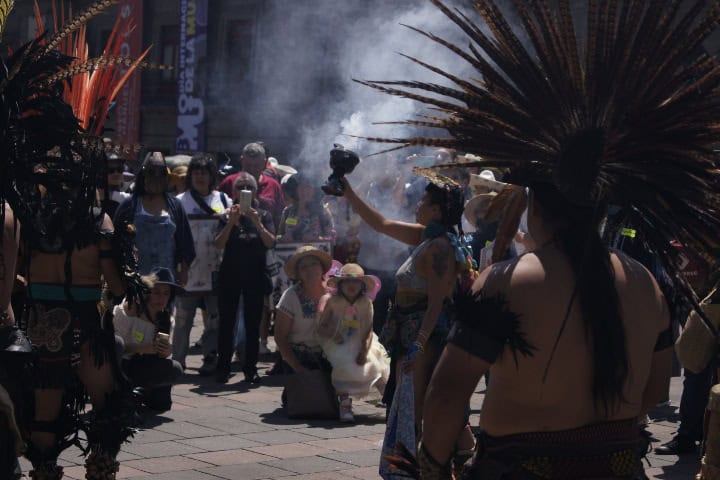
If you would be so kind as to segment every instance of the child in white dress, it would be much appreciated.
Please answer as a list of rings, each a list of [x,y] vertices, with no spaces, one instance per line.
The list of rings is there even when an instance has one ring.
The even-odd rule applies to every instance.
[[[376,290],[376,278],[365,275],[363,270],[359,265],[350,263],[344,266],[328,280],[328,287],[336,289],[334,293],[325,296],[325,306],[316,332],[325,356],[332,366],[332,382],[340,401],[340,421],[354,422],[351,396],[361,397],[369,394],[371,388],[375,387],[382,393],[388,378],[390,360],[385,350],[372,330],[373,322],[373,304],[367,293]]]

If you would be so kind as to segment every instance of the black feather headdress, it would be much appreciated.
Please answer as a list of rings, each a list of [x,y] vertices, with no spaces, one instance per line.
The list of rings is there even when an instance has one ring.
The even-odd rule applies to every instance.
[[[475,9],[482,22],[477,23],[459,10],[450,9],[438,0],[430,0],[468,35],[469,45],[465,49],[427,32],[417,31],[446,48],[477,71],[481,79],[463,79],[411,58],[415,62],[450,81],[451,86],[409,81],[369,81],[359,82],[386,93],[416,100],[441,113],[400,122],[404,125],[439,128],[450,135],[433,138],[377,138],[373,140],[405,146],[422,145],[445,147],[483,156],[478,163],[458,165],[509,168],[515,183],[526,185],[539,181],[553,183],[568,201],[578,205],[614,204],[634,213],[633,222],[673,279],[674,284],[697,307],[697,297],[679,273],[680,251],[670,246],[671,239],[716,257],[720,235],[719,169],[720,127],[720,64],[702,48],[705,40],[716,30],[720,17],[720,3],[708,0],[689,2],[669,0],[660,9],[653,0],[588,0],[584,39],[579,34],[569,0],[550,2],[539,0],[513,0],[511,4],[521,25],[515,30],[493,0],[475,0]]]

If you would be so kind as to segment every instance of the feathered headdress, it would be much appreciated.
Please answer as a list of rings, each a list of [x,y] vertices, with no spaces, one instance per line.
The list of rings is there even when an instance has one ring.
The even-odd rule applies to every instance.
[[[514,182],[525,186],[539,181],[553,183],[568,201],[576,205],[613,204],[634,212],[634,222],[677,286],[697,308],[697,298],[679,273],[680,257],[669,241],[674,239],[701,251],[712,252],[720,235],[720,207],[717,193],[720,134],[720,64],[703,50],[703,43],[718,25],[720,10],[719,2],[699,0],[685,9],[683,0],[668,0],[661,9],[651,0],[588,0],[585,39],[579,39],[569,0],[558,0],[556,9],[544,1],[511,1],[521,25],[516,32],[493,0],[477,0],[473,3],[484,24],[477,24],[459,10],[450,9],[438,0],[431,1],[468,35],[469,45],[465,49],[427,32],[416,31],[446,48],[477,71],[482,80],[464,79],[412,58],[415,62],[450,81],[451,86],[409,81],[369,81],[359,82],[384,92],[416,100],[440,113],[398,123],[447,131],[448,137],[377,138],[373,140],[406,146],[423,145],[450,148],[483,156],[482,161],[467,166],[510,168]]]
[[[84,27],[92,18],[119,2],[115,0],[98,0],[78,15],[66,14],[62,1],[59,10],[53,0],[55,34],[46,34],[36,2],[37,37],[14,53],[7,61],[1,59],[0,78],[0,221],[4,220],[5,200],[11,205],[23,228],[24,238],[47,251],[67,251],[96,240],[102,213],[97,207],[96,189],[107,179],[104,174],[105,152],[116,147],[100,138],[107,115],[115,97],[134,70],[141,67],[166,68],[142,62],[147,50],[137,59],[119,56],[120,40],[118,32],[132,30],[131,20],[118,18],[102,57],[89,59]],[[0,30],[14,5],[12,1],[0,0]],[[125,269],[126,278],[133,275],[133,268]]]

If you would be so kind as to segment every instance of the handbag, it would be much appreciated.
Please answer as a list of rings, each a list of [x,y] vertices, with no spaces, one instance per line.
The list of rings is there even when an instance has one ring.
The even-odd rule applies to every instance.
[[[675,351],[682,366],[688,370],[697,374],[703,371],[717,353],[718,345],[717,340],[696,312],[692,310],[688,317],[683,330],[675,343]],[[700,305],[704,313],[716,328],[720,328],[720,304],[713,304],[707,303],[709,296]]]
[[[285,387],[287,402],[287,413],[289,418],[318,419],[337,419],[339,414],[339,408],[336,394],[328,374],[321,370],[308,370],[289,375],[286,379]]]

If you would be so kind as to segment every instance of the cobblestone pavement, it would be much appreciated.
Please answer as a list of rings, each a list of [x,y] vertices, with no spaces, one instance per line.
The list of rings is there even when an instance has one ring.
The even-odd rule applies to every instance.
[[[250,386],[240,382],[243,374],[237,372],[226,385],[218,385],[209,378],[196,375],[201,361],[200,355],[196,353],[188,358],[188,369],[182,383],[173,388],[173,409],[165,414],[146,417],[146,422],[130,444],[124,445],[119,458],[121,466],[118,478],[165,480],[271,479],[320,480],[378,479],[377,467],[384,430],[384,409],[376,406],[376,398],[355,403],[356,423],[352,425],[331,421],[309,421],[289,420],[284,416],[280,401],[282,378],[263,376],[262,385]],[[696,456],[664,457],[650,454],[648,472],[652,479],[692,479],[698,470],[699,460]],[[655,445],[669,440],[676,428],[681,379],[673,378],[670,406],[658,409],[651,417],[650,429],[656,439]],[[65,478],[84,479],[83,460],[78,449],[70,448],[62,454],[60,463],[65,467]],[[472,398],[472,424],[477,426],[477,416],[483,399],[482,388]],[[265,356],[260,371],[270,368],[270,356]],[[193,331],[193,340],[200,333],[197,327]],[[23,471],[30,466],[23,459]]]

